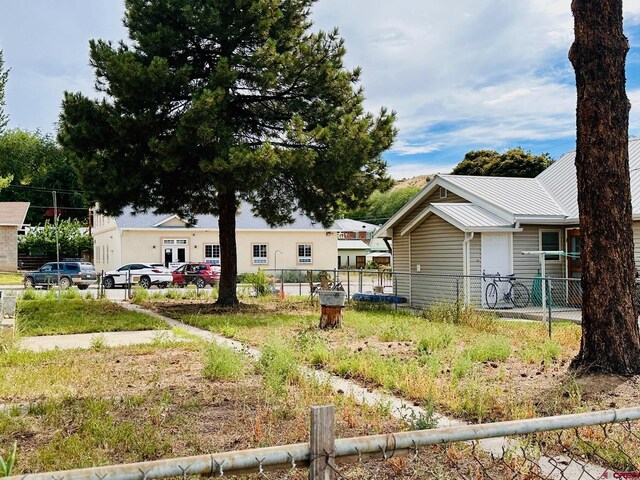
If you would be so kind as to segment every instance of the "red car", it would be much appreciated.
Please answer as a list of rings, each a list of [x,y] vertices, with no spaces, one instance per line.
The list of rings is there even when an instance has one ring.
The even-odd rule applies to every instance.
[[[188,263],[179,267],[172,272],[174,285],[184,286],[188,284],[194,284],[199,288],[203,288],[207,285],[213,285],[218,283],[220,279],[220,268],[221,267],[205,263]]]

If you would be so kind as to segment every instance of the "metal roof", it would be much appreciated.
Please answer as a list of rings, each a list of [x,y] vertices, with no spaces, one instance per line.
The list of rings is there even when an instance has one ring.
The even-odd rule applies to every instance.
[[[333,227],[328,229],[324,228],[321,223],[314,223],[307,217],[299,213],[294,213],[294,222],[290,224],[275,228],[271,228],[264,219],[254,216],[248,204],[242,204],[236,217],[236,230],[337,230]],[[159,224],[173,217],[173,214],[135,213],[131,208],[126,208],[121,215],[115,218],[118,228],[125,229],[148,229],[169,230],[183,227],[163,226]],[[196,218],[196,224],[192,226],[185,225],[185,228],[206,229],[219,230],[218,217],[213,215],[198,215]]]
[[[445,175],[437,175],[446,183],[442,185],[450,184],[461,189],[475,197],[507,212],[514,215],[533,216],[565,216],[565,212],[544,187],[536,178],[497,177]]]
[[[577,197],[577,186],[575,162],[576,150],[566,153],[538,176],[537,178],[564,210],[569,218],[576,220],[579,216]],[[632,203],[632,208],[635,215],[640,214],[640,138],[632,138],[629,142],[629,160]]]
[[[511,223],[474,204],[468,203],[435,203],[431,205],[432,212],[440,216],[445,216],[462,226],[469,229],[480,228],[508,228],[513,227],[513,223]]]
[[[369,232],[373,232],[377,230],[380,226],[365,222],[349,219],[339,219],[335,221],[334,228],[340,231],[349,232],[364,231]]]

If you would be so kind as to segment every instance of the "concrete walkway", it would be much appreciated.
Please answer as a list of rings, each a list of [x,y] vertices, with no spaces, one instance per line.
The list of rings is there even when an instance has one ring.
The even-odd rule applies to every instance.
[[[116,347],[151,343],[162,340],[170,340],[174,341],[185,340],[176,336],[172,330],[146,330],[144,331],[136,331],[93,333],[84,334],[54,335],[30,337],[24,337],[20,338],[19,343],[20,347],[26,350],[33,351],[43,351],[59,349],[73,349],[77,348],[84,349],[92,348],[98,346]]]

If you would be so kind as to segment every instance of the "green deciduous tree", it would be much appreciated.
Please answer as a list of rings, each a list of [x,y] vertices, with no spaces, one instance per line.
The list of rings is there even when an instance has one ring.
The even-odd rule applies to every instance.
[[[535,155],[525,151],[521,148],[513,148],[501,154],[493,150],[485,150],[471,151],[467,153],[462,161],[453,169],[452,174],[459,175],[493,176],[504,177],[523,177],[532,178],[536,176],[553,163],[550,157],[546,152],[540,155]]]
[[[636,267],[634,259],[634,242],[628,144],[628,132],[630,103],[625,90],[625,65],[629,44],[623,32],[623,15],[622,0],[572,0],[575,28],[575,40],[568,55],[575,69],[577,89],[577,142],[576,157],[577,187],[580,221],[583,300],[582,311],[582,339],[579,353],[572,363],[572,367],[582,371],[603,372],[628,375],[640,373],[640,332],[638,326],[638,304],[636,286]]]
[[[310,9],[315,0],[127,0],[125,22],[132,43],[90,42],[91,64],[95,67],[97,88],[106,94],[104,100],[91,100],[79,94],[65,93],[58,137],[63,145],[75,153],[85,188],[91,191],[106,214],[118,214],[128,204],[136,209],[178,214],[191,220],[195,214],[216,214],[219,218],[222,275],[218,304],[236,305],[236,266],[235,219],[240,200],[248,202],[255,213],[274,225],[290,222],[295,209],[328,226],[341,205],[351,208],[358,206],[374,190],[389,183],[381,153],[390,147],[394,137],[393,115],[383,110],[376,117],[363,111],[363,91],[357,87],[360,71],[344,68],[345,46],[336,31],[311,33]]]
[[[60,190],[58,203],[62,208],[63,218],[86,218],[88,205],[85,195],[80,190],[79,178],[68,157],[54,139],[38,132],[34,133],[16,129],[6,131],[0,135],[0,177],[12,177],[9,187],[0,192],[0,201],[26,201],[32,204],[27,215],[27,223],[39,225],[45,221],[45,214],[52,205],[51,190]]]
[[[365,205],[359,208],[345,211],[343,215],[346,218],[350,218],[376,224],[382,224],[392,216],[406,204],[417,195],[421,188],[417,186],[408,186],[410,187],[396,188],[384,192],[376,191],[369,197]]]
[[[4,112],[5,100],[5,89],[8,79],[8,70],[4,70],[4,66],[3,53],[0,49],[0,132],[2,132],[8,123],[8,115]]]
[[[62,220],[58,222],[58,237],[60,253],[60,257],[79,257],[83,252],[91,250],[93,245],[93,238],[86,231],[78,220]],[[41,229],[33,229],[19,238],[19,250],[48,255],[56,255],[56,249],[55,226],[47,220]]]

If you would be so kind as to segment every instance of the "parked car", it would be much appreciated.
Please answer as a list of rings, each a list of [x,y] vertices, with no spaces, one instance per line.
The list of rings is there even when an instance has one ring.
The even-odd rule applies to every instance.
[[[194,284],[199,288],[203,288],[207,285],[212,285],[217,284],[220,280],[221,271],[219,266],[215,266],[207,263],[188,263],[181,266],[172,272],[173,278],[173,282],[175,285],[184,286],[188,284]]]
[[[114,288],[118,286],[129,286],[129,283],[134,284],[138,284],[144,288],[149,288],[153,285],[157,285],[160,288],[165,288],[172,282],[173,278],[170,270],[163,265],[158,263],[130,263],[122,266],[115,270],[111,271],[105,272],[103,282],[104,287],[108,289]]]
[[[45,264],[37,270],[24,273],[23,277],[23,281],[25,288],[34,288],[38,286],[49,287],[58,284],[58,279],[61,288],[68,288],[75,285],[81,290],[85,290],[92,284],[96,282],[97,278],[95,267],[90,262],[70,261],[63,261],[58,263],[54,262],[50,262]]]

